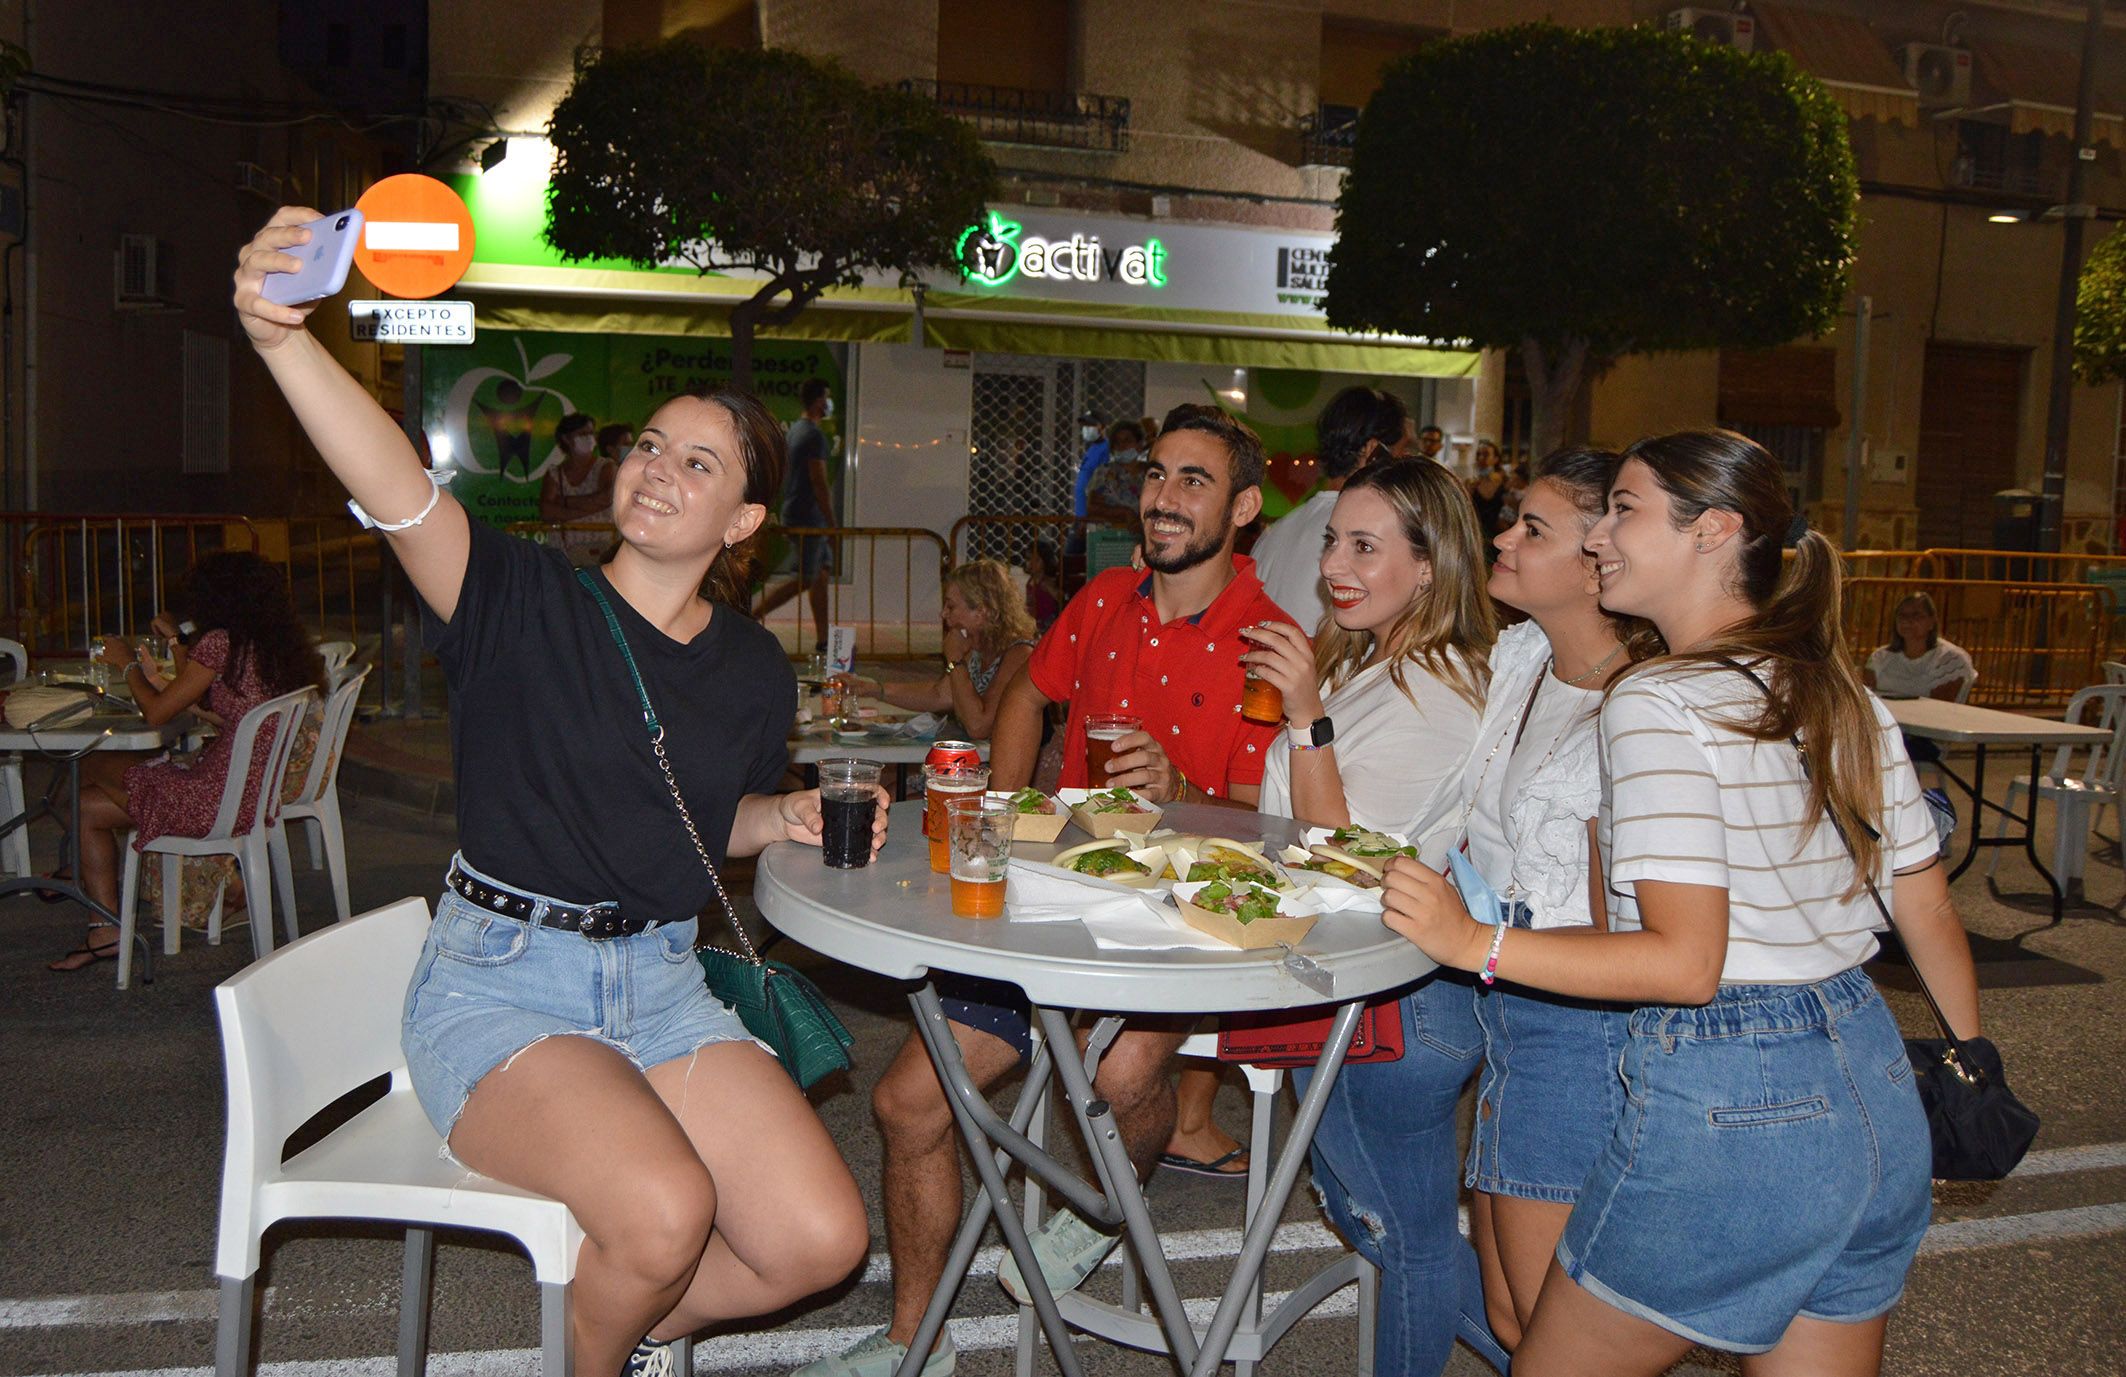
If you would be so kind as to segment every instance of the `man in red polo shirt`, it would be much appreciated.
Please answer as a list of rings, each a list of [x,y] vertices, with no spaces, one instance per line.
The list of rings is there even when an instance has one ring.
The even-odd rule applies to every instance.
[[[1070,702],[1062,781],[1065,786],[1133,787],[1155,801],[1255,806],[1267,753],[1281,729],[1241,718],[1243,626],[1291,621],[1266,594],[1250,559],[1234,554],[1236,534],[1260,512],[1264,451],[1251,429],[1213,406],[1183,405],[1168,413],[1154,444],[1140,501],[1146,571],[1118,568],[1097,576],[1072,600],[1003,694],[992,736],[991,787],[1011,791],[1031,782],[1043,716],[1050,702]],[[961,1171],[945,1095],[918,1038],[911,1034],[873,1092],[884,1137],[884,1203],[894,1291],[892,1322],[848,1351],[802,1369],[798,1377],[888,1377],[903,1356],[942,1274],[962,1206]],[[1146,1174],[1167,1145],[1174,1124],[1173,1055],[1196,1019],[1133,1018],[1101,1060],[1095,1090],[1110,1103],[1133,1163]],[[938,989],[969,1075],[984,1091],[1029,1055],[1029,1027],[1024,995],[1008,983],[939,976]],[[1076,1287],[1118,1241],[1064,1209],[1033,1236],[1044,1276],[1057,1293]],[[1089,714],[1134,714],[1144,729],[1120,739],[1104,780],[1088,780],[1083,722]],[[925,1363],[922,1377],[946,1377],[955,1361],[947,1339]],[[1018,1271],[1008,1258],[999,1279],[1014,1291]]]

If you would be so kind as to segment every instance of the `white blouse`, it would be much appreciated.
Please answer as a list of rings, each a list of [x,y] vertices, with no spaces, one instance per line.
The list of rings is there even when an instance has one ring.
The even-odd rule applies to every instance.
[[[1465,823],[1471,837],[1471,860],[1502,895],[1510,888],[1530,907],[1532,927],[1590,926],[1588,821],[1599,815],[1601,800],[1599,693],[1553,681],[1542,685],[1535,714],[1517,752],[1511,743],[1538,677],[1548,672],[1552,656],[1548,639],[1534,621],[1505,629],[1491,654],[1492,680],[1487,706],[1457,790],[1458,805],[1446,820],[1441,841],[1423,848],[1443,854],[1462,839]]]
[[[1410,694],[1397,687],[1384,664],[1361,671],[1325,698],[1323,711],[1334,721],[1336,762],[1351,820],[1358,826],[1420,838],[1456,813],[1456,783],[1474,738],[1479,712],[1447,683],[1416,663],[1405,663],[1404,676]],[[1283,733],[1269,752],[1261,790],[1260,812],[1268,815],[1291,816],[1291,753]],[[1421,852],[1432,864],[1443,864],[1447,848],[1439,844],[1436,854]]]

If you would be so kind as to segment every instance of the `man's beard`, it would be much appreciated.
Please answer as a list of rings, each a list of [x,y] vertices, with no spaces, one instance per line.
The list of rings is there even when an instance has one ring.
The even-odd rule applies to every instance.
[[[1144,516],[1146,530],[1154,520],[1174,521],[1189,528],[1191,536],[1176,553],[1163,556],[1155,555],[1151,541],[1147,535],[1144,557],[1147,567],[1161,574],[1177,575],[1216,558],[1224,549],[1230,530],[1230,504],[1226,528],[1214,534],[1199,533],[1190,522],[1179,514],[1154,510]]]

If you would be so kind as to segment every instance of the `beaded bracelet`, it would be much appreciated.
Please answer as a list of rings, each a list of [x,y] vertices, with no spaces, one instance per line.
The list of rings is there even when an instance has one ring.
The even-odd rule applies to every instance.
[[[1482,970],[1478,974],[1483,984],[1489,986],[1495,983],[1497,966],[1507,925],[1502,920],[1495,929]]]

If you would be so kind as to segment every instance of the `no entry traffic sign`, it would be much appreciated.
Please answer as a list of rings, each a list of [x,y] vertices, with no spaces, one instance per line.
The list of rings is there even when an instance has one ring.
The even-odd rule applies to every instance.
[[[475,240],[472,219],[463,199],[445,183],[420,174],[399,174],[370,186],[356,205],[365,218],[363,238],[355,253],[355,266],[381,291],[400,298],[423,299],[439,295],[456,284],[472,260]]]

